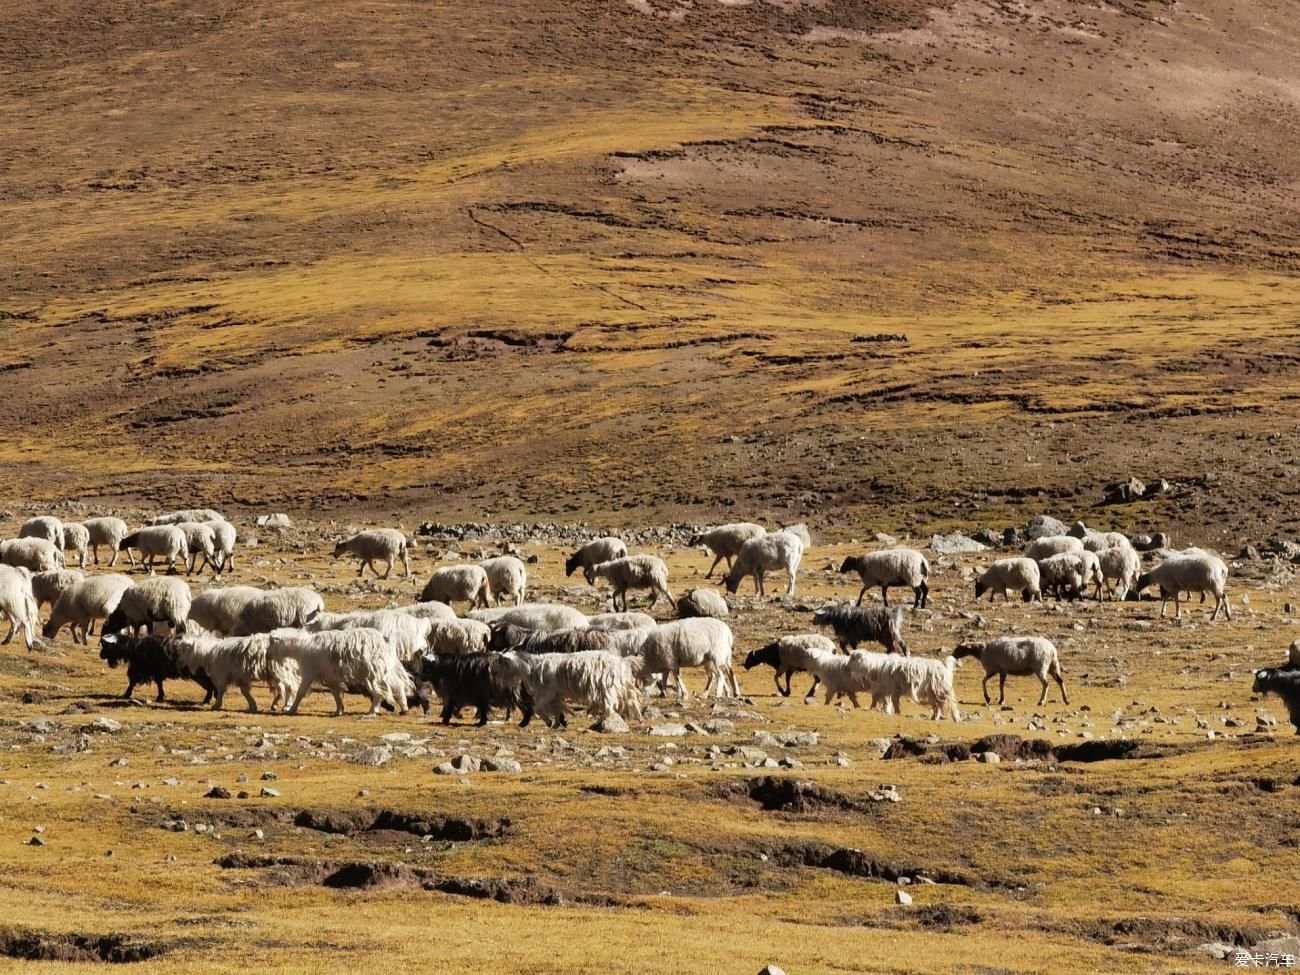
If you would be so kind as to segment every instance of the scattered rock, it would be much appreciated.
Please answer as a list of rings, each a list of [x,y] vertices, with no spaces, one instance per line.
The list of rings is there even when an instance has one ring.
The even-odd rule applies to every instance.
[[[590,728],[594,732],[610,734],[624,734],[630,732],[630,728],[622,716],[615,712],[607,715]]]
[[[758,975],[786,975],[784,970],[774,965],[768,964],[763,967],[758,973]]]
[[[491,772],[512,773],[517,774],[522,772],[522,766],[518,761],[508,758],[487,758],[482,761],[481,766],[482,770],[486,772]]]
[[[711,618],[723,618],[729,616],[729,609],[724,597],[716,589],[701,587],[690,590],[677,600],[677,610],[680,618],[706,617]]]
[[[1025,537],[1031,541],[1043,537],[1063,535],[1067,534],[1067,527],[1060,520],[1044,515],[1039,515],[1030,520],[1025,529]]]
[[[910,894],[902,890],[897,890],[895,893],[895,899],[897,904],[904,905],[908,905],[912,904],[913,900]]]
[[[1109,485],[1104,490],[1104,503],[1111,504],[1131,503],[1142,499],[1146,496],[1147,488],[1146,484],[1138,478],[1132,476],[1125,481]]]
[[[433,771],[435,774],[444,775],[457,774],[457,769],[449,762],[444,762],[434,767]]]
[[[271,513],[257,516],[255,520],[256,526],[260,528],[288,528],[292,527],[293,523],[289,517],[283,513]]]
[[[204,798],[215,799],[230,799],[231,795],[230,791],[220,786],[215,786],[204,794]]]
[[[674,737],[685,736],[688,731],[685,725],[674,723],[667,723],[660,725],[652,726],[648,733],[655,736]]]
[[[107,717],[99,717],[86,726],[85,730],[91,732],[115,733],[121,730],[122,726],[120,722]]]
[[[383,766],[392,759],[392,749],[386,746],[375,746],[363,749],[353,754],[350,759],[353,763],[366,766],[376,767]]]
[[[279,791],[275,789],[267,787],[262,787],[259,794],[263,798],[278,798],[280,795]]]
[[[1160,532],[1148,534],[1144,533],[1135,535],[1131,539],[1131,543],[1136,550],[1145,552],[1168,548],[1171,546],[1171,539],[1167,533]]]
[[[997,752],[993,751],[985,751],[977,754],[977,761],[988,764],[997,764],[1001,762],[1001,758]]]
[[[932,551],[941,554],[974,553],[987,550],[988,546],[967,536],[955,532],[947,535],[934,535],[929,544]]]
[[[479,759],[469,754],[461,754],[452,759],[451,764],[454,771],[461,772],[479,772],[482,766]]]

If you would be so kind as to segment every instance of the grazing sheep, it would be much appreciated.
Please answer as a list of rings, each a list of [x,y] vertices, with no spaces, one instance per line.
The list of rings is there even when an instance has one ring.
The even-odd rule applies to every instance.
[[[216,690],[203,669],[193,670],[186,665],[181,643],[177,638],[152,635],[128,636],[117,634],[107,634],[101,637],[100,656],[112,669],[124,661],[127,665],[128,686],[122,697],[130,699],[136,686],[142,684],[155,683],[157,687],[156,703],[164,702],[164,680],[190,679],[203,687],[206,693],[203,703],[208,703]]]
[[[1066,535],[1059,536],[1046,536],[1034,540],[1026,547],[1025,556],[1036,561],[1040,562],[1049,557],[1059,554],[1084,551],[1083,542],[1078,538]]]
[[[33,573],[52,571],[63,567],[63,555],[60,547],[46,539],[35,537],[27,537],[0,542],[0,564],[24,568]]]
[[[154,573],[154,558],[165,558],[170,573],[176,573],[175,564],[178,560],[181,566],[185,566],[188,559],[188,550],[184,532],[174,525],[162,525],[143,528],[124,537],[119,543],[119,549],[127,551],[133,548],[140,552],[143,563],[150,574]]]
[[[524,562],[517,557],[506,555],[483,560],[481,566],[487,575],[491,591],[498,606],[505,600],[511,600],[515,606],[522,605],[526,594],[528,576]]]
[[[633,611],[624,613],[604,613],[590,616],[587,621],[587,626],[609,630],[628,630],[651,629],[658,625],[654,617],[644,613]]]
[[[145,579],[126,590],[122,595],[117,606],[104,622],[102,634],[118,633],[129,626],[136,635],[142,630],[147,632],[154,623],[164,623],[170,626],[174,634],[183,634],[191,606],[191,593],[187,584],[179,579],[166,577]]]
[[[418,602],[412,605],[393,607],[394,611],[408,614],[420,618],[434,620],[449,620],[457,618],[454,610],[445,603],[434,601]]]
[[[641,638],[637,658],[640,662],[636,669],[638,679],[644,681],[652,675],[664,675],[673,679],[677,686],[680,702],[685,702],[690,696],[679,672],[686,667],[702,667],[709,676],[703,694],[707,696],[711,686],[716,697],[722,697],[729,685],[733,697],[740,697],[740,689],[731,662],[734,637],[730,627],[722,621],[710,618],[695,618],[664,623],[649,631]]]
[[[1104,585],[1104,575],[1101,568],[1099,557],[1096,552],[1086,549],[1083,551],[1071,554],[1079,558],[1083,567],[1084,588],[1094,587],[1094,595],[1099,603],[1102,598],[1102,592]]]
[[[846,651],[857,648],[858,644],[865,641],[875,642],[885,647],[887,652],[909,655],[910,651],[901,635],[902,609],[896,606],[892,611],[879,607],[862,607],[846,603],[822,607],[814,612],[813,625],[831,627],[841,648]]]
[[[61,595],[86,577],[80,570],[62,569],[46,572],[36,573],[31,576],[31,587],[38,609],[47,604],[52,607]]]
[[[566,577],[570,577],[575,569],[581,567],[585,579],[590,586],[595,583],[594,567],[598,564],[626,557],[628,553],[626,545],[618,538],[606,536],[587,543],[566,560]]]
[[[845,559],[839,569],[840,573],[856,572],[863,583],[857,601],[860,606],[868,588],[877,586],[881,588],[884,605],[888,607],[887,591],[889,586],[907,586],[914,591],[914,608],[923,608],[927,605],[929,588],[926,580],[929,572],[929,564],[921,552],[902,548],[892,548],[858,556],[851,556]]]
[[[62,537],[60,545],[63,551],[74,551],[78,556],[80,569],[85,567],[90,541],[90,533],[84,524],[72,522],[64,522],[62,528]]]
[[[150,524],[155,526],[164,525],[172,525],[184,522],[214,522],[227,520],[222,514],[212,509],[183,509],[162,514],[153,518]]]
[[[1175,603],[1176,618],[1181,617],[1180,593],[1187,592],[1211,593],[1216,601],[1210,620],[1217,618],[1220,608],[1224,610],[1229,621],[1232,617],[1226,587],[1228,572],[1226,564],[1220,558],[1204,553],[1190,555],[1186,554],[1171,557],[1137,579],[1133,589],[1139,593],[1153,584],[1159,586],[1161,593],[1160,617],[1164,618],[1167,602],[1172,597]]]
[[[189,561],[186,574],[193,574],[196,570],[200,571],[204,567],[210,567],[215,575],[219,570],[216,561],[216,537],[212,523],[182,522],[174,526],[184,534]],[[203,566],[198,565],[200,555],[203,559]]]
[[[537,656],[515,651],[492,656],[490,667],[493,679],[515,686],[522,685],[532,695],[534,711],[552,726],[566,726],[566,702],[585,707],[589,716],[599,721],[616,712],[626,718],[640,715],[639,693],[630,664],[622,658],[608,652],[592,651],[570,654],[549,654]]]
[[[1081,598],[1087,585],[1088,567],[1082,557],[1083,549],[1077,551],[1053,555],[1038,562],[1041,587],[1042,591],[1054,595],[1058,601],[1063,598],[1070,599]]]
[[[764,536],[767,532],[762,526],[752,523],[740,522],[718,526],[693,535],[688,542],[688,546],[694,548],[702,545],[709,549],[715,557],[705,577],[709,579],[720,561],[725,559],[728,573],[731,569],[733,562],[746,542],[752,539]]]
[[[466,706],[475,706],[477,726],[486,725],[492,707],[505,708],[507,721],[517,709],[522,712],[521,726],[525,726],[532,720],[533,704],[530,693],[516,682],[493,675],[492,662],[497,655],[483,652],[465,654],[426,653],[415,660],[417,676],[431,684],[442,703],[440,722],[446,726]]]
[[[794,672],[811,671],[809,650],[816,650],[828,654],[835,654],[835,643],[820,634],[788,635],[753,651],[746,656],[743,666],[747,671],[758,665],[767,665],[775,668],[774,680],[778,693],[785,697],[791,696],[791,679]],[[781,687],[781,676],[786,678],[785,688]],[[810,699],[813,693],[811,689],[806,697]],[[814,690],[820,679],[813,684]]]
[[[646,608],[654,605],[661,594],[671,603],[675,600],[668,586],[668,572],[665,563],[659,557],[648,555],[637,555],[600,563],[591,568],[594,577],[607,579],[613,587],[612,603],[614,610],[619,611],[620,596],[622,603],[621,611],[627,612],[627,590],[632,589],[647,589],[651,591],[651,598]]]
[[[230,632],[231,636],[236,637],[268,632],[281,628],[302,628],[312,623],[325,610],[321,596],[312,589],[304,587],[286,587],[262,592],[246,602],[236,618]]]
[[[135,584],[129,576],[116,574],[107,574],[86,578],[63,593],[53,605],[50,617],[42,631],[43,636],[47,639],[53,639],[64,625],[71,625],[74,643],[85,644],[88,630],[94,620],[107,618],[117,607],[123,593]]]
[[[273,660],[269,657],[270,635],[265,633],[241,637],[216,638],[209,635],[187,635],[176,640],[179,662],[193,672],[204,671],[212,685],[212,710],[221,710],[226,690],[232,685],[238,687],[247,702],[249,712],[256,713],[259,708],[250,691],[254,682],[267,682],[273,693],[272,710],[279,703],[286,702],[298,691],[301,675],[296,662],[291,660]]]
[[[750,540],[743,545],[731,569],[724,580],[728,592],[734,594],[743,578],[748,576],[753,578],[756,593],[759,598],[766,596],[763,581],[766,572],[784,569],[788,577],[787,596],[794,596],[797,572],[805,546],[803,539],[794,531],[788,529]]]
[[[253,587],[238,586],[232,587],[207,589],[192,598],[188,619],[207,631],[221,635],[230,635],[239,616],[246,604],[261,595],[263,591]]]
[[[28,650],[32,650],[34,637],[38,623],[38,608],[32,586],[32,576],[28,570],[0,564],[0,619],[7,619],[10,624],[9,631],[2,643],[8,646],[17,631],[21,630]]]
[[[489,625],[473,619],[431,619],[427,642],[428,650],[436,654],[467,654],[488,652],[492,630]]]
[[[1290,721],[1296,729],[1296,734],[1300,736],[1300,670],[1288,670],[1269,668],[1256,671],[1251,692],[1263,695],[1274,694],[1282,700],[1287,708]]]
[[[702,587],[690,590],[677,600],[676,608],[678,617],[683,619],[700,617],[725,618],[731,614],[724,597],[714,589]]]
[[[344,714],[342,695],[345,689],[356,687],[371,700],[370,716],[376,715],[384,701],[403,714],[407,713],[410,678],[401,665],[390,641],[378,629],[358,628],[311,633],[303,630],[279,629],[271,633],[267,656],[270,661],[295,661],[302,676],[297,692],[285,714],[297,714],[302,701],[317,682],[331,690],[336,705],[335,716]]]
[[[120,550],[120,544],[130,531],[127,525],[121,518],[109,516],[88,519],[83,523],[89,534],[89,543],[94,562],[98,566],[98,547],[107,546],[113,554],[109,566],[115,566]],[[128,549],[128,559],[134,566],[134,559]]]
[[[1141,572],[1141,558],[1131,546],[1116,546],[1102,549],[1097,553],[1100,569],[1107,590],[1113,598],[1117,595],[1122,598],[1134,587]]]
[[[1015,590],[1020,591],[1023,601],[1028,602],[1036,599],[1041,602],[1041,577],[1037,562],[1029,558],[1010,558],[995,561],[984,571],[976,582],[975,593],[977,601],[986,591],[990,593],[990,604],[994,601],[996,594],[1001,593],[1004,597],[1004,601],[1008,600],[1007,590]]]
[[[980,661],[985,671],[982,687],[986,705],[991,702],[987,682],[996,674],[999,678],[999,707],[1005,703],[1005,683],[1007,676],[1037,676],[1043,689],[1037,706],[1046,704],[1049,690],[1048,677],[1052,677],[1059,686],[1064,704],[1069,704],[1060,666],[1058,652],[1054,645],[1046,638],[1029,636],[1007,636],[984,642],[964,642],[955,649],[953,656],[957,661],[970,656]]]
[[[63,532],[61,520],[53,516],[37,516],[27,520],[19,529],[18,538],[36,538],[43,539],[61,549],[63,544]]]
[[[491,600],[491,587],[486,573],[480,565],[461,564],[437,569],[424,587],[419,598],[421,602],[436,601],[452,604],[458,601],[467,601],[471,609],[489,607]]]
[[[225,572],[228,568],[235,569],[234,558],[238,534],[234,526],[228,522],[221,520],[217,521],[205,522],[213,531],[217,573]]]
[[[411,573],[408,555],[408,542],[405,533],[395,529],[375,529],[362,531],[336,543],[332,558],[337,559],[346,553],[359,559],[358,577],[362,576],[367,565],[371,568],[372,574],[380,575],[373,562],[382,561],[387,564],[382,578],[388,578],[399,557],[404,565],[405,578],[409,578]]]
[[[490,624],[497,623],[509,623],[524,629],[537,630],[553,630],[574,628],[588,625],[588,618],[577,609],[559,604],[532,603],[516,607],[496,608],[473,611],[468,614],[469,618]]]

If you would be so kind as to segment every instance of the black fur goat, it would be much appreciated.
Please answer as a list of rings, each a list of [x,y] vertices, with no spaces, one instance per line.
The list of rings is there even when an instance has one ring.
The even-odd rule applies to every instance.
[[[191,680],[203,687],[206,693],[203,704],[209,703],[214,693],[214,686],[202,669],[192,670],[181,662],[180,651],[181,642],[175,638],[151,635],[137,636],[107,634],[101,637],[100,657],[114,668],[125,661],[127,667],[128,685],[123,697],[130,698],[137,684],[156,683],[158,691],[156,701],[164,701],[164,680]]]

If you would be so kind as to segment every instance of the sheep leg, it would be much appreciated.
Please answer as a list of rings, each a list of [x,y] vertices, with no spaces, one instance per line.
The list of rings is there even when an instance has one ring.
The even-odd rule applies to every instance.
[[[17,626],[16,620],[10,618],[10,628],[8,633],[4,640],[0,641],[0,645],[8,645],[11,641],[15,633]]]
[[[335,717],[344,715],[344,708],[342,694],[342,687],[338,684],[334,684],[330,686],[330,690],[335,702],[336,708]]]
[[[791,672],[786,672],[786,688],[783,690],[781,686],[781,672],[777,671],[774,675],[774,682],[779,695],[786,697],[790,697],[791,692],[789,684],[792,676]]]
[[[987,706],[991,703],[991,698],[988,689],[988,681],[992,678],[993,674],[986,674],[982,684],[984,700]]]
[[[224,682],[214,682],[213,695],[211,710],[218,711],[222,709],[222,707],[226,685]]]
[[[1063,677],[1060,670],[1059,663],[1054,663],[1052,670],[1050,672],[1058,685],[1061,692],[1063,703],[1067,705],[1070,703],[1064,686]]]
[[[410,578],[411,572],[408,555],[405,548],[403,548],[400,554],[404,567],[404,578]]]
[[[131,698],[137,682],[132,678],[128,676],[128,685],[126,690],[122,696],[126,700]]]
[[[733,697],[738,699],[741,697],[741,693],[738,682],[738,678],[733,668],[728,665],[726,668],[726,674],[730,681]]]
[[[717,555],[714,560],[710,568],[706,574],[705,579],[711,578],[713,572],[716,568],[719,562],[723,560],[723,555]],[[730,561],[728,558],[728,572],[730,569]]]
[[[91,551],[93,558],[94,564],[98,567],[98,545],[91,545]]]
[[[1232,618],[1230,606],[1227,595],[1225,588],[1225,590],[1220,598],[1227,618],[1230,622]]]
[[[1005,702],[1005,683],[1007,674],[1004,672],[999,675],[999,706],[1002,706]]]
[[[1042,689],[1040,698],[1038,702],[1038,706],[1042,706],[1046,703],[1048,698],[1049,684],[1045,676],[1039,675]]]
[[[796,577],[797,571],[792,565],[786,569],[788,578],[787,596],[792,597],[795,595],[796,585]]]
[[[241,680],[238,685],[241,692],[248,705],[248,709],[249,713],[258,713],[258,705],[251,693],[251,683],[247,680]]]
[[[856,605],[860,606],[861,605],[869,585],[864,584],[861,589],[856,601]]]
[[[387,579],[390,577],[393,566],[393,559],[387,560],[387,565],[386,570],[382,577],[383,579]],[[373,564],[372,567],[373,570]]]
[[[676,681],[679,697],[679,703],[685,703],[689,698],[689,693],[679,670],[675,670],[670,674]]]
[[[892,713],[897,714],[901,714],[901,695],[897,694],[890,694],[890,701],[892,708]]]
[[[820,676],[814,673],[814,682],[805,696],[805,703],[809,703],[813,698],[817,690],[820,683]]]
[[[856,709],[860,708],[860,704],[855,691],[853,690],[847,691],[847,695],[852,703],[853,707]]]
[[[885,609],[889,607],[887,593],[888,585],[881,585],[882,593],[882,598]]]
[[[383,695],[376,691],[372,690],[370,694],[371,703],[371,707],[366,716],[372,717],[377,715],[383,702]]]

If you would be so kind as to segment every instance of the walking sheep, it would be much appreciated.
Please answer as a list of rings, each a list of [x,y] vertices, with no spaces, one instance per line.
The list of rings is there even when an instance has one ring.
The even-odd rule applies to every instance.
[[[1038,562],[1055,555],[1066,553],[1084,551],[1084,546],[1080,539],[1069,536],[1045,536],[1032,541],[1025,550],[1025,556]]]
[[[637,555],[600,563],[591,568],[594,577],[607,579],[613,587],[612,605],[615,611],[620,611],[620,597],[622,602],[621,611],[627,612],[627,593],[628,589],[646,589],[651,591],[651,598],[646,608],[653,606],[662,594],[671,605],[675,600],[668,586],[668,572],[665,563],[659,557],[648,555]]]
[[[505,555],[484,560],[481,565],[487,575],[491,591],[497,605],[509,599],[516,606],[522,605],[525,597],[528,577],[524,562],[515,556]]]
[[[38,610],[45,605],[53,606],[61,595],[86,578],[84,573],[74,569],[61,569],[52,571],[36,573],[31,576],[31,586]]]
[[[219,570],[216,560],[216,536],[212,524],[193,522],[181,522],[174,526],[184,534],[188,558],[187,575],[206,567],[210,567],[215,575]],[[199,566],[200,555],[203,560],[203,565]]]
[[[250,601],[262,595],[262,590],[246,586],[207,589],[192,598],[188,619],[205,630],[222,636],[230,635],[241,612]]]
[[[990,703],[988,681],[995,675],[999,677],[999,707],[1005,703],[1005,683],[1007,676],[1036,676],[1043,687],[1038,706],[1046,705],[1049,689],[1048,676],[1055,680],[1060,689],[1064,705],[1069,703],[1060,667],[1058,651],[1047,638],[1028,636],[1007,636],[984,642],[964,642],[956,647],[952,656],[958,660],[972,656],[980,661],[985,671],[982,687],[986,704]]]
[[[724,580],[728,592],[735,594],[741,581],[748,576],[753,578],[756,593],[759,598],[765,597],[764,576],[766,572],[784,569],[788,576],[787,597],[795,596],[796,576],[805,545],[800,535],[791,530],[785,530],[749,540],[743,545],[731,569]]]
[[[766,531],[761,525],[742,522],[718,526],[693,535],[688,542],[688,546],[693,548],[703,545],[716,556],[704,579],[709,579],[720,561],[725,560],[728,573],[732,568],[733,562],[746,542],[765,535]]]
[[[914,608],[923,608],[927,605],[929,588],[927,582],[929,564],[921,552],[902,548],[893,548],[858,556],[851,556],[845,559],[839,569],[840,573],[856,572],[863,583],[857,601],[860,606],[868,588],[880,586],[884,605],[889,606],[887,592],[889,586],[907,586],[914,591]]]
[[[490,663],[492,677],[505,683],[524,686],[533,698],[534,712],[553,726],[566,727],[566,702],[585,707],[589,716],[599,721],[616,712],[626,718],[640,715],[639,695],[630,665],[622,658],[606,652],[594,651],[571,654],[550,654],[538,656],[512,651],[494,656]]]
[[[1131,546],[1116,546],[1101,549],[1097,554],[1102,577],[1111,596],[1122,598],[1134,587],[1141,572],[1141,558]]]
[[[1215,598],[1215,605],[1210,620],[1216,619],[1221,608],[1225,612],[1228,620],[1232,619],[1226,586],[1228,571],[1226,564],[1220,558],[1204,553],[1171,557],[1137,579],[1134,589],[1140,593],[1154,583],[1160,588],[1161,596],[1160,618],[1164,617],[1168,599],[1172,597],[1175,603],[1175,618],[1181,618],[1180,593],[1185,592],[1211,593]]]
[[[344,713],[342,693],[352,686],[370,698],[371,706],[368,716],[376,715],[385,701],[403,714],[407,713],[411,678],[402,667],[390,642],[379,630],[367,628],[352,628],[341,630],[310,633],[305,631],[281,629],[271,632],[267,656],[270,661],[294,661],[302,675],[297,693],[285,714],[297,714],[302,702],[315,683],[323,684],[334,695],[336,718]]]
[[[566,577],[571,576],[575,569],[582,567],[584,577],[589,585],[594,584],[595,576],[592,570],[598,564],[626,557],[628,553],[626,545],[618,538],[606,536],[587,543],[566,560]]]
[[[886,713],[901,713],[901,699],[906,696],[916,703],[931,707],[933,720],[940,720],[947,710],[955,723],[962,720],[953,686],[953,673],[957,662],[954,657],[949,656],[941,660],[920,657],[900,658],[887,658],[880,669],[880,691],[887,702]]]
[[[436,601],[451,605],[458,601],[466,601],[471,609],[489,607],[491,599],[491,589],[486,572],[478,565],[463,564],[436,569],[425,585],[419,597],[421,602]]]
[[[37,538],[46,540],[56,547],[62,548],[63,540],[62,522],[55,516],[38,516],[28,519],[20,528],[17,538]]]
[[[246,601],[230,629],[230,636],[237,637],[269,632],[279,628],[303,628],[313,622],[318,615],[325,611],[322,597],[312,589],[304,587],[286,587],[262,592]]]
[[[427,643],[428,651],[441,655],[483,653],[488,651],[492,630],[487,624],[471,619],[431,619]]]
[[[777,691],[783,697],[791,696],[791,679],[794,672],[812,671],[810,650],[814,650],[833,655],[835,651],[835,643],[818,633],[785,636],[750,652],[746,657],[743,666],[747,671],[758,665],[767,665],[774,668],[774,679]],[[814,690],[810,690],[805,699],[811,699]],[[783,689],[780,681],[784,675],[786,683]],[[817,687],[819,680],[814,682],[813,689]]]
[[[910,651],[901,635],[902,609],[896,606],[892,611],[879,607],[861,607],[845,603],[823,607],[814,612],[813,623],[817,626],[828,626],[832,629],[841,648],[846,651],[857,648],[860,642],[875,642],[885,647],[887,652],[909,655]]]
[[[191,594],[188,585],[180,579],[164,577],[145,579],[125,590],[112,613],[106,619],[101,632],[105,634],[118,633],[129,626],[134,634],[149,630],[154,623],[164,623],[171,627],[173,634],[183,635],[191,607]]]
[[[60,545],[64,552],[73,551],[77,554],[80,568],[85,568],[91,534],[84,524],[72,522],[65,522],[62,526],[62,537]]]
[[[50,617],[42,631],[43,637],[53,640],[64,625],[70,625],[74,642],[83,644],[87,643],[87,633],[94,620],[107,618],[117,607],[123,593],[133,585],[133,580],[128,576],[116,574],[107,574],[86,578],[63,593],[54,604]]]
[[[177,638],[152,635],[134,636],[107,634],[101,638],[100,658],[107,662],[110,668],[115,668],[124,661],[127,665],[128,685],[122,697],[130,700],[137,685],[153,683],[157,686],[156,703],[164,702],[164,681],[186,679],[191,680],[203,687],[206,693],[203,703],[209,703],[214,693],[214,686],[203,669],[193,670],[184,662],[181,642]]]
[[[63,567],[63,555],[60,547],[44,538],[27,537],[0,542],[0,564],[29,569],[33,573],[52,571]]]
[[[374,529],[360,532],[337,543],[333,551],[333,558],[337,559],[346,553],[360,560],[357,574],[360,578],[368,565],[374,575],[380,576],[373,562],[382,561],[387,564],[382,578],[387,579],[399,557],[403,564],[405,577],[409,578],[411,573],[408,555],[408,542],[405,533],[395,529]]]
[[[1008,590],[1019,591],[1024,602],[1036,600],[1041,601],[1041,577],[1037,562],[1029,558],[1009,558],[995,561],[984,571],[976,582],[975,593],[977,601],[987,591],[990,595],[990,604],[994,601],[996,595],[1001,592],[1006,602]]]
[[[1057,600],[1082,598],[1087,582],[1088,567],[1082,557],[1083,549],[1077,551],[1057,554],[1043,559],[1038,562],[1042,591],[1054,595]]]
[[[673,680],[677,687],[680,703],[688,700],[689,694],[679,672],[686,667],[702,667],[708,676],[703,694],[707,696],[711,687],[715,697],[722,697],[729,687],[732,697],[740,697],[740,689],[731,664],[734,636],[729,626],[722,621],[710,618],[694,618],[664,623],[649,631],[640,642],[638,653],[639,664],[634,665],[638,679],[644,681],[652,675],[662,675]]]
[[[249,712],[256,713],[259,709],[250,689],[254,682],[266,682],[273,692],[272,711],[278,703],[286,703],[299,690],[300,672],[296,662],[291,660],[271,660],[268,655],[271,637],[268,633],[239,637],[215,638],[205,634],[190,635],[176,639],[179,662],[194,673],[205,672],[212,685],[212,710],[222,710],[226,690],[232,685],[238,687],[247,702]]]
[[[234,558],[238,534],[234,526],[223,520],[204,522],[213,530],[216,559],[216,572],[222,573],[229,569],[235,569]]]
[[[133,548],[140,552],[142,561],[150,575],[154,574],[154,558],[165,559],[169,572],[175,574],[177,561],[183,568],[188,560],[188,551],[184,532],[174,525],[164,525],[143,528],[127,535],[119,542],[119,550],[128,551]]]
[[[29,651],[33,648],[33,640],[39,620],[37,603],[33,594],[31,574],[25,569],[0,564],[0,619],[8,620],[10,628],[2,643],[8,645],[16,633],[21,629],[26,646]]]
[[[115,565],[120,551],[120,544],[130,531],[127,525],[121,518],[109,516],[88,519],[83,523],[89,534],[88,540],[94,564],[98,565],[98,548],[106,545],[113,554],[109,563],[110,567]],[[133,566],[135,560],[128,549],[128,559]]]

